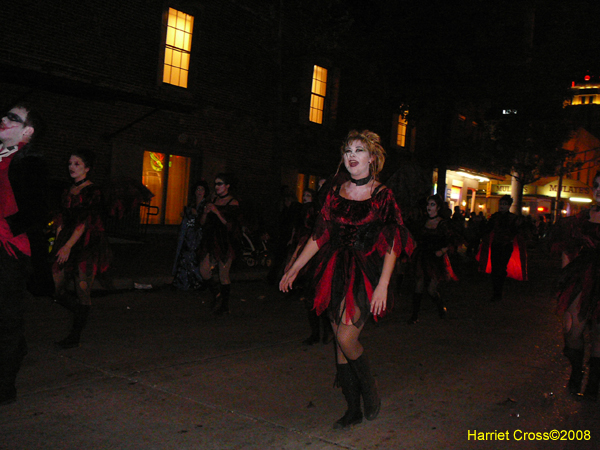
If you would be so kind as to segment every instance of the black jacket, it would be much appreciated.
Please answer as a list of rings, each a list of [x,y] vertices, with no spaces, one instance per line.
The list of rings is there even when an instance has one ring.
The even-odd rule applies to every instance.
[[[31,264],[33,271],[28,280],[28,289],[35,295],[52,295],[54,291],[54,286],[48,260],[48,243],[43,231],[49,216],[46,198],[47,188],[47,166],[41,154],[36,152],[30,144],[26,144],[14,156],[9,166],[8,177],[18,208],[18,212],[5,218],[14,236],[26,233],[30,243],[31,251]]]

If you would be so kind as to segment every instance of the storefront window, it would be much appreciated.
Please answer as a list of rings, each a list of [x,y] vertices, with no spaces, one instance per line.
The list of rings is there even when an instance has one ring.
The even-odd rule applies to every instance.
[[[319,177],[315,175],[302,174],[298,174],[297,178],[296,189],[296,196],[299,202],[302,202],[302,198],[304,190],[308,188],[314,190],[315,192],[318,191],[318,185]]]
[[[187,157],[144,151],[142,183],[154,194],[150,204],[159,208],[159,215],[149,217],[149,224],[178,224],[181,219],[181,213],[188,200],[188,195],[191,159]]]

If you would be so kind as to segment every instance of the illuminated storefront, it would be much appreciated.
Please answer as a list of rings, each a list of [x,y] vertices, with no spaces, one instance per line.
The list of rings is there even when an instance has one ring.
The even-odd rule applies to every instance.
[[[527,215],[551,215],[555,208],[558,189],[558,178],[544,178],[535,183],[523,186],[522,214]],[[582,209],[587,208],[592,201],[592,188],[580,181],[571,179],[562,179],[560,203],[561,215],[568,216],[575,214]],[[504,195],[511,195],[511,180],[507,179],[490,186],[488,196],[488,189],[484,188],[478,193],[476,201],[476,209],[483,211],[488,216],[497,211],[499,198]]]
[[[489,207],[485,203],[485,192],[486,188],[490,183],[502,180],[502,178],[491,174],[472,171],[471,170],[459,167],[454,170],[446,170],[446,191],[444,197],[452,211],[455,206],[459,206],[462,211],[469,211],[477,213],[483,211],[485,215]],[[437,193],[438,172],[434,169],[433,178],[433,193]],[[484,201],[481,202],[480,196],[483,192]]]

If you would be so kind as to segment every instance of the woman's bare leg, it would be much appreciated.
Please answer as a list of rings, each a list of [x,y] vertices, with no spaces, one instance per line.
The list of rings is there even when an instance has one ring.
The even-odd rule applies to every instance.
[[[359,337],[363,327],[357,327],[352,324],[345,324],[341,323],[338,325],[332,322],[332,326],[336,342],[336,351],[338,364],[346,364],[349,358],[350,359],[354,360],[359,358],[363,352],[363,346],[359,341]]]
[[[570,362],[572,370],[568,384],[568,389],[570,393],[576,395],[581,392],[583,377],[584,339],[585,322],[581,321],[578,316],[580,311],[581,303],[581,294],[580,293],[564,314],[563,319],[563,333],[565,344],[563,352]]]
[[[579,294],[563,315],[563,334],[566,346],[573,349],[583,349],[584,345],[584,339],[583,337],[586,323],[581,321],[578,316],[580,311],[581,303],[581,294]]]

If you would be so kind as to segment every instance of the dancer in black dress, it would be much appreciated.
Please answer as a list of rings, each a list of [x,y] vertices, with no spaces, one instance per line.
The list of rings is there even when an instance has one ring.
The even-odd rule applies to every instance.
[[[439,195],[432,195],[427,200],[427,218],[419,229],[412,231],[418,244],[412,259],[416,282],[415,291],[413,295],[413,311],[408,323],[413,324],[418,322],[422,299],[425,288],[436,304],[440,318],[445,318],[447,310],[443,300],[438,290],[439,284],[444,281],[458,280],[452,269],[448,255],[453,233],[449,221],[442,218],[439,213],[444,203]]]
[[[376,180],[386,158],[378,134],[366,130],[361,132],[351,131],[341,147],[342,161],[350,176],[347,181],[336,183],[328,193],[317,220],[314,231],[301,254],[280,282],[280,290],[287,292],[304,266],[311,260],[310,276],[314,284],[314,304],[317,314],[326,313],[331,321],[336,341],[337,380],[349,406],[344,416],[334,423],[334,428],[344,428],[362,422],[361,396],[364,402],[365,417],[369,420],[375,419],[379,413],[381,402],[370,367],[359,338],[365,323],[372,315],[376,321],[392,307],[394,291],[390,284],[397,256],[404,252],[410,254],[413,249],[413,240],[403,223],[400,210],[391,191]]]
[[[564,355],[570,360],[572,370],[568,385],[570,393],[578,396],[581,392],[584,374],[583,370],[585,350],[584,332],[587,326],[590,330],[589,369],[588,381],[584,394],[585,398],[596,401],[599,393],[600,379],[600,171],[594,177],[593,193],[596,204],[590,209],[584,210],[575,216],[563,219],[559,223],[562,232],[560,242],[554,246],[554,250],[562,250],[563,267],[559,280],[558,303],[557,312],[563,316]]]
[[[73,323],[69,335],[64,339],[56,343],[59,347],[67,349],[79,346],[81,334],[87,323],[91,305],[91,294],[92,286],[97,275],[105,272],[109,268],[110,253],[102,219],[102,194],[100,188],[88,179],[88,173],[93,166],[94,155],[91,151],[81,150],[72,154],[69,160],[69,172],[74,184],[64,192],[62,200],[62,209],[54,219],[56,230],[56,237],[51,256],[54,262],[52,268],[56,288],[55,301],[73,312]],[[76,299],[72,298],[66,291],[66,283],[70,277],[74,280]]]
[[[205,206],[200,222],[204,229],[204,235],[199,253],[200,267],[200,273],[207,284],[213,296],[211,308],[216,315],[221,315],[229,313],[229,304],[231,285],[229,274],[235,255],[234,243],[236,234],[240,234],[239,219],[240,212],[239,203],[232,195],[230,191],[234,182],[233,174],[219,173],[215,179],[215,199]],[[212,280],[212,268],[218,266],[220,285]]]

